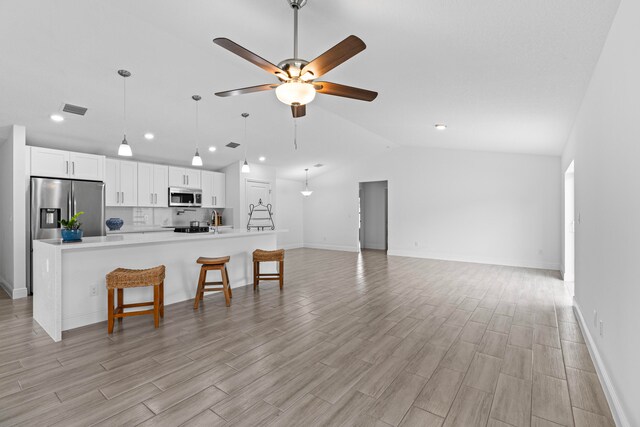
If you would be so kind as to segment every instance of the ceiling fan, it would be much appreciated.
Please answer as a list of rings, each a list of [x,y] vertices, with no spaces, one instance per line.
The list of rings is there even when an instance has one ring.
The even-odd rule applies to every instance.
[[[280,83],[253,86],[216,93],[217,96],[225,97],[244,94],[271,90],[275,89],[277,98],[282,102],[290,106],[294,118],[305,116],[306,112],[306,105],[315,98],[316,92],[331,95],[372,102],[378,96],[377,92],[359,88],[323,81],[315,80],[362,51],[366,48],[365,43],[358,37],[351,35],[313,60],[307,61],[298,57],[298,11],[306,4],[308,0],[287,0],[294,13],[294,41],[293,58],[283,60],[277,66],[234,42],[226,38],[215,38],[213,42],[261,68],[279,79]]]

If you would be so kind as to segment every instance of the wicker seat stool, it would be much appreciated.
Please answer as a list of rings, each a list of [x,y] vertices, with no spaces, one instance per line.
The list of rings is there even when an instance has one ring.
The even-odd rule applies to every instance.
[[[280,289],[283,289],[284,279],[284,257],[285,253],[284,249],[267,251],[267,250],[256,249],[253,253],[253,266],[254,280],[253,285],[254,291],[258,286],[260,280],[278,280]],[[278,262],[278,269],[277,273],[260,273],[260,262]]]
[[[114,326],[114,318],[120,323],[124,317],[148,314],[154,314],[154,324],[155,328],[159,328],[159,318],[164,316],[164,290],[165,268],[164,264],[153,268],[138,270],[119,268],[111,272],[106,275],[106,285],[108,293],[108,333],[112,334]],[[154,286],[154,300],[151,302],[147,302],[128,304],[124,304],[124,288],[145,287],[148,286]],[[142,307],[153,306],[152,309],[127,312],[123,310],[127,308]],[[117,307],[114,308],[114,291],[117,290]]]
[[[204,299],[204,292],[222,291],[224,295],[226,305],[228,308],[231,304],[232,292],[229,282],[226,265],[229,261],[231,257],[227,256],[226,257],[214,258],[201,257],[197,259],[197,263],[202,265],[201,267],[199,279],[194,302],[194,309],[198,309],[200,301]],[[217,282],[206,282],[207,271],[216,270],[220,271],[221,277],[221,281]]]

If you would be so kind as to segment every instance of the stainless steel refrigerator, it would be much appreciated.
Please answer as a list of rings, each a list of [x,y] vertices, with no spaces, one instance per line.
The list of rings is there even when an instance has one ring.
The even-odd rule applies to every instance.
[[[82,224],[83,235],[87,237],[92,236],[102,236],[106,235],[105,224],[105,186],[103,182],[87,181],[79,181],[49,178],[31,178],[31,237],[30,242],[34,240],[61,238],[61,227],[59,223],[60,219],[67,219],[81,211],[85,213],[78,219]],[[32,262],[33,244],[31,242],[31,251],[29,274],[29,293],[32,293]]]

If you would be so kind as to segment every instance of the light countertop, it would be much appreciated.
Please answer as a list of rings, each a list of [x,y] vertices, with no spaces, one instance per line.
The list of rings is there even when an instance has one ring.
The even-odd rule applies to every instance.
[[[62,239],[47,239],[34,241],[54,246],[61,250],[75,250],[87,248],[94,248],[118,246],[136,245],[159,244],[194,240],[238,238],[272,234],[284,232],[289,230],[281,230],[250,231],[238,229],[225,229],[216,234],[214,232],[204,233],[177,233],[173,232],[167,233],[127,233],[103,236],[90,237],[86,237],[80,242],[72,242],[62,243]]]

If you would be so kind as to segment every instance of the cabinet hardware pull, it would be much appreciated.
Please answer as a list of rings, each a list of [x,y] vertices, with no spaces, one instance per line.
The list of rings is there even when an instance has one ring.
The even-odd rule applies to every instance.
[[[65,166],[66,170],[65,174],[68,174],[69,172],[69,162],[67,161],[65,161]]]
[[[119,204],[120,202],[119,196],[119,192],[116,192],[117,199],[116,204]]]
[[[75,162],[72,162],[72,175],[75,175]]]
[[[153,204],[153,195],[154,194],[150,193],[150,204]]]
[[[155,193],[154,196],[154,204],[157,204],[157,193]]]
[[[125,201],[124,192],[121,192],[122,205],[123,204],[124,204]]]

